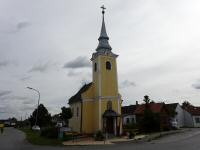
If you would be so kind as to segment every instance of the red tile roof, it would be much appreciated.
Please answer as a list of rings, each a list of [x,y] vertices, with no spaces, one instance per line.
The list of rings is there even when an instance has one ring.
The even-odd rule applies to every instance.
[[[188,107],[183,108],[191,114],[191,115],[196,116],[200,116],[200,107],[190,106],[186,106]]]
[[[148,104],[149,109],[154,113],[160,113],[162,109],[165,104],[163,103],[152,103]],[[135,113],[136,114],[143,114],[146,107],[146,104],[141,104],[143,105],[140,105],[136,108]]]

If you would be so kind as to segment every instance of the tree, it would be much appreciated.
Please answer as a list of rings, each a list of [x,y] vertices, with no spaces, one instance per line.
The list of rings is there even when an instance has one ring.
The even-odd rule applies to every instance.
[[[160,129],[160,119],[159,114],[153,113],[150,109],[146,108],[144,111],[144,116],[143,114],[142,120],[140,120],[139,124],[142,131],[145,132],[159,131]]]
[[[184,101],[182,104],[183,108],[187,108],[188,106],[192,106],[190,102],[188,101]]]
[[[51,125],[51,116],[46,108],[43,104],[40,104],[38,107],[38,112],[37,121],[37,125],[40,125],[38,126],[43,127]],[[37,107],[33,112],[29,119],[29,120],[31,124],[31,126],[35,125],[37,111]]]
[[[144,100],[145,104],[149,104],[150,102],[150,100],[148,95],[146,95],[145,94],[143,102]]]
[[[62,107],[61,110],[60,118],[64,121],[65,121],[68,126],[68,120],[72,117],[72,113],[70,108],[64,107]]]
[[[159,114],[155,113],[153,113],[151,109],[148,107],[152,104],[150,103],[156,103],[152,101],[151,101],[148,95],[145,95],[144,97],[145,107],[144,114],[139,122],[140,129],[144,132],[146,132],[159,131],[160,129],[160,119]]]

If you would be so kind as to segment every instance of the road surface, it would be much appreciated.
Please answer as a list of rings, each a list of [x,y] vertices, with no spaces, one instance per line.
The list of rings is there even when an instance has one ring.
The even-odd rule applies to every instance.
[[[28,143],[25,139],[25,137],[24,133],[20,131],[13,128],[6,128],[4,134],[0,135],[0,150],[79,150],[77,149],[86,150],[116,150],[199,150],[200,148],[200,129],[190,129],[190,131],[185,132],[168,136],[149,142],[128,143],[124,143],[113,145],[98,146],[68,147],[60,147],[40,146],[32,145]]]

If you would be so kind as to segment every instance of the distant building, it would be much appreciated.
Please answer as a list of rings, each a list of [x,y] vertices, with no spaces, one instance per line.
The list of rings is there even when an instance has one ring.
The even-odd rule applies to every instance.
[[[0,120],[0,123],[4,123],[3,124],[8,127],[16,126],[16,120],[8,119],[4,119],[6,120]]]
[[[155,114],[157,114],[159,117],[160,125],[160,129],[169,129],[170,127],[170,118],[168,110],[165,104],[163,103],[150,103],[148,104],[144,104],[138,105],[138,106],[135,111],[136,118],[137,120],[135,121],[139,122],[143,118],[145,110],[146,109],[148,108],[149,109]]]
[[[73,117],[69,121],[69,127],[71,127],[73,131],[89,134],[94,133],[99,130],[111,134],[116,135],[122,133],[121,108],[121,102],[122,104],[121,96],[119,93],[118,88],[117,65],[116,60],[118,56],[112,52],[112,49],[109,43],[109,38],[107,34],[104,19],[104,7],[102,13],[103,14],[102,25],[101,31],[99,39],[99,44],[92,56],[91,60],[92,62],[93,81],[91,83],[83,85],[83,87],[73,96],[69,100],[68,104],[69,104],[73,114]]]
[[[183,127],[185,126],[185,122],[184,118],[185,120],[184,114],[184,110],[179,103],[172,103],[170,104],[166,104],[167,108],[168,109],[170,113],[175,113],[175,116],[170,118],[170,121],[173,122],[177,122],[177,126],[179,127]]]
[[[123,106],[122,109],[122,115],[123,125],[134,124],[136,123],[136,118],[135,111],[137,107],[137,105],[130,105],[128,106]]]
[[[184,110],[184,116],[185,126],[188,127],[200,127],[200,107],[190,106],[188,106],[184,108],[185,112]]]

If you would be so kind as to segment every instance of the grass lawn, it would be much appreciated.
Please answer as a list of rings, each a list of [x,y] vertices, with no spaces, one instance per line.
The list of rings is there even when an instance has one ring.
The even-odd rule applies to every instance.
[[[62,141],[57,139],[50,139],[43,137],[40,136],[40,132],[34,131],[33,131],[30,129],[18,129],[22,131],[26,134],[26,138],[31,144],[38,145],[45,145],[58,146],[62,146]]]

